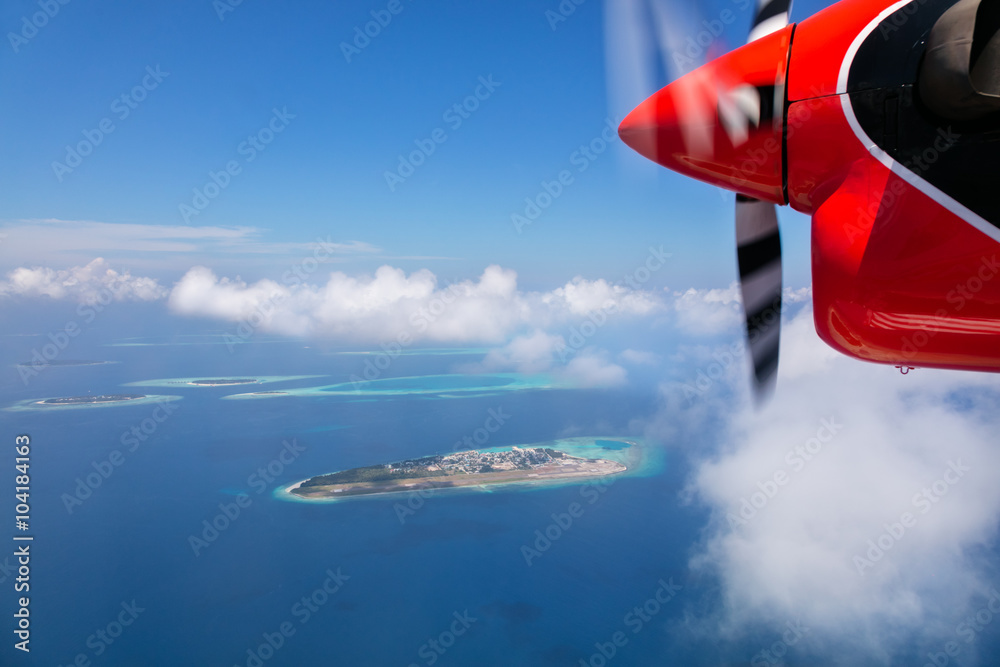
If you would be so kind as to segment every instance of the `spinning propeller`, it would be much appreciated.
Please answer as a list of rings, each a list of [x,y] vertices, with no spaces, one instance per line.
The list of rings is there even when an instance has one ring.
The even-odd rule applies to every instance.
[[[778,364],[782,286],[781,246],[775,205],[786,204],[782,168],[783,157],[785,84],[792,29],[788,24],[791,0],[759,0],[747,45],[722,56],[682,76],[635,108],[620,125],[619,133],[624,143],[660,165],[737,192],[735,220],[738,261],[748,346],[753,364],[754,392],[758,403],[769,396],[775,385]],[[633,51],[645,49],[662,54],[664,69],[670,71],[670,53],[676,54],[679,42],[661,20],[654,24],[653,38],[635,38]],[[635,20],[641,2],[608,0],[609,43],[627,19]],[[612,12],[612,4],[621,8]]]

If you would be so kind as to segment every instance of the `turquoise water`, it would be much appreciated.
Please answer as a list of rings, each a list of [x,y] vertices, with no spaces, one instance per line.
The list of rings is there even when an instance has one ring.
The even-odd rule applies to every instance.
[[[433,375],[398,377],[370,380],[360,380],[335,384],[282,390],[284,395],[257,395],[252,392],[230,395],[225,398],[234,399],[253,399],[280,398],[284,396],[351,396],[355,397],[372,396],[388,397],[392,396],[423,395],[441,398],[453,398],[473,396],[481,397],[498,395],[502,393],[529,390],[552,389],[566,387],[546,375],[492,374],[464,375],[459,374],[437,374]]]
[[[32,517],[38,551],[33,563],[32,612],[37,634],[31,663],[14,654],[9,641],[0,645],[0,664],[69,665],[81,653],[96,666],[246,666],[266,635],[289,621],[296,631],[264,665],[333,664],[354,667],[430,664],[420,648],[449,628],[456,612],[477,619],[434,666],[576,665],[622,626],[622,615],[654,594],[660,577],[685,582],[687,553],[705,519],[677,502],[682,473],[657,442],[640,448],[661,457],[599,484],[548,485],[482,493],[442,494],[421,500],[388,496],[355,503],[290,503],[274,497],[275,490],[312,475],[449,450],[483,427],[491,411],[504,413],[504,423],[481,448],[554,441],[571,453],[626,457],[638,448],[563,437],[569,428],[601,434],[601,442],[635,441],[627,434],[630,422],[656,405],[623,393],[559,389],[539,379],[514,376],[457,376],[430,356],[406,365],[404,377],[372,384],[362,403],[351,395],[317,391],[302,379],[277,386],[299,395],[275,401],[223,401],[222,392],[174,384],[178,409],[132,450],[121,439],[152,415],[153,404],[88,409],[0,413],[9,431],[32,434]],[[277,359],[269,345],[249,362],[239,362],[209,346],[111,348],[120,364],[43,372],[30,388],[7,392],[18,399],[121,390],[121,385],[153,377],[244,377],[325,374],[345,380],[358,371],[357,356],[332,357],[300,348]],[[663,664],[665,628],[684,619],[680,602],[659,614],[655,628],[630,638],[613,665]],[[527,565],[521,549],[576,502],[584,510],[542,556]],[[133,600],[145,611],[99,656],[88,640]],[[339,568],[350,579],[303,624],[293,607]],[[124,460],[70,512],[65,501],[117,451]],[[205,539],[206,522],[225,526],[196,552],[191,538]],[[224,516],[242,498],[249,502],[227,523]],[[481,397],[469,389],[487,386],[497,394]]]
[[[596,444],[604,449],[609,450],[617,450],[626,448],[630,445],[619,441],[605,440],[597,440]]]
[[[313,379],[325,376],[319,375],[265,376],[241,374],[230,374],[228,375],[192,377],[186,378],[168,378],[145,380],[127,383],[123,386],[148,387],[167,387],[190,386],[194,388],[227,388],[231,390],[235,387],[251,387],[261,384],[269,384],[306,379]],[[217,380],[220,379],[253,379],[255,383],[221,385],[201,384],[190,384],[198,381]]]

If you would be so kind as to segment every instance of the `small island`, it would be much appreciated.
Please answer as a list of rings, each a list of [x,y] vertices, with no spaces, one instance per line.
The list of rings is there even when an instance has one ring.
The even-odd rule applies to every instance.
[[[19,362],[16,366],[41,368],[46,367],[64,367],[85,366],[104,365],[114,363],[110,361],[84,360],[66,360],[51,359],[47,360],[39,360],[23,362]]]
[[[254,384],[258,383],[258,380],[254,378],[238,378],[234,379],[203,379],[193,380],[185,384],[200,386],[223,386],[247,384]]]
[[[135,394],[111,394],[109,395],[93,395],[51,398],[38,401],[37,404],[44,405],[73,405],[90,404],[111,403],[129,401],[147,398],[147,395]]]
[[[549,447],[522,448],[514,446],[509,449],[486,451],[471,450],[407,460],[374,466],[363,467],[317,476],[289,487],[286,492],[301,499],[326,500],[352,496],[408,492],[418,489],[441,489],[501,484],[532,483],[600,477],[625,472],[628,467],[617,461],[577,457]]]
[[[214,387],[226,387],[242,385],[258,385],[324,377],[313,375],[303,375],[299,376],[256,376],[200,377],[168,378],[148,380],[128,383],[123,386],[138,387],[167,387],[172,388],[180,386],[205,388]]]
[[[181,400],[182,396],[172,395],[138,394],[112,393],[114,394],[92,394],[84,395],[42,398],[38,397],[19,401],[0,409],[4,411],[45,411],[68,410],[90,410],[113,409],[128,406],[162,404]]]

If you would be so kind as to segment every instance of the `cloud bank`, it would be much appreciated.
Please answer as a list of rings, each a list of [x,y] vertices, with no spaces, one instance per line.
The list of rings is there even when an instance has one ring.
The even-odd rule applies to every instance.
[[[817,338],[808,307],[790,322],[783,335],[782,363],[776,397],[762,413],[749,410],[742,367],[728,378],[738,390],[734,413],[732,396],[716,388],[686,407],[674,387],[663,390],[670,407],[661,419],[686,417],[695,430],[728,414],[718,448],[697,453],[687,496],[710,509],[712,518],[691,565],[695,571],[717,577],[721,585],[721,611],[698,620],[707,636],[737,637],[778,627],[776,641],[787,622],[802,623],[810,630],[808,646],[820,654],[825,640],[856,647],[858,654],[824,655],[824,663],[858,664],[857,660],[886,662],[914,641],[926,652],[939,652],[946,641],[960,642],[966,662],[973,657],[972,637],[962,621],[982,607],[994,583],[981,559],[996,539],[1000,508],[1000,489],[994,472],[1000,468],[1000,388],[996,376],[919,369],[904,377],[891,367],[861,363],[836,354]]]
[[[0,281],[0,296],[43,297],[54,299],[69,299],[88,303],[118,301],[154,301],[165,297],[169,292],[155,280],[147,277],[134,277],[127,271],[118,272],[111,268],[110,264],[102,258],[97,258],[85,266],[62,270],[40,267],[15,269],[8,274],[6,281]]]
[[[622,386],[627,382],[627,374],[624,368],[610,361],[606,352],[592,346],[577,350],[567,343],[563,336],[550,334],[537,330],[529,334],[516,337],[507,345],[490,351],[481,363],[467,368],[466,371],[479,372],[514,371],[527,374],[546,372],[580,387],[595,388],[601,387],[606,388]]]
[[[346,340],[389,341],[404,337],[409,341],[464,343],[470,342],[503,343],[522,330],[547,327],[578,320],[593,310],[604,310],[620,316],[642,316],[664,309],[664,303],[654,294],[612,285],[603,280],[591,281],[577,278],[551,292],[524,292],[518,289],[516,272],[493,265],[487,268],[477,279],[442,285],[431,271],[421,270],[408,275],[400,269],[384,265],[370,276],[350,276],[338,271],[331,274],[325,284],[316,285],[292,278],[281,283],[265,279],[251,284],[236,278],[221,278],[205,267],[196,267],[187,272],[173,288],[168,301],[170,309],[177,314],[247,323],[259,330],[280,334],[330,337]]]

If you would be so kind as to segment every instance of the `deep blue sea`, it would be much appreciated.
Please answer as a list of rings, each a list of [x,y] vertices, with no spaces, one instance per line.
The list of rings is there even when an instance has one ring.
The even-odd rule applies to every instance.
[[[677,499],[685,471],[664,443],[648,443],[664,455],[653,475],[621,478],[584,494],[582,485],[520,490],[374,498],[324,504],[291,503],[274,497],[273,489],[316,474],[448,450],[483,426],[492,409],[508,416],[484,447],[527,444],[568,436],[629,436],[631,420],[655,410],[654,398],[613,391],[548,389],[441,398],[427,395],[378,397],[300,396],[253,400],[220,400],[244,387],[121,388],[124,383],[163,378],[319,374],[325,378],[266,385],[256,391],[343,383],[363,369],[363,357],[330,353],[298,344],[259,342],[229,352],[225,346],[198,344],[93,347],[73,351],[119,364],[45,369],[25,386],[18,380],[4,384],[9,403],[27,398],[135,391],[183,396],[168,417],[153,404],[2,413],[6,433],[28,433],[32,438],[31,483],[31,664],[44,665],[478,665],[602,665],[598,642],[620,665],[689,664],[669,627],[681,618],[683,596],[698,585],[686,578],[688,550],[705,518]],[[470,358],[437,354],[399,356],[382,377],[408,377],[445,372]],[[120,464],[81,502],[77,485],[112,459]],[[647,620],[626,614],[657,596],[667,602],[647,605]],[[134,425],[144,437],[137,446],[128,435]],[[9,634],[0,656],[14,656]],[[4,610],[13,613],[12,596],[3,595]],[[6,474],[1,488],[12,489],[12,474]],[[536,529],[557,539],[539,542]],[[536,551],[528,565],[523,546]],[[205,532],[206,521],[224,529]]]
[[[107,365],[48,368],[23,383],[14,365],[45,341],[44,336],[6,335],[0,351],[0,408],[49,397],[124,392],[181,396],[164,407],[149,403],[53,410],[0,410],[4,446],[0,450],[0,545],[0,611],[4,618],[0,665],[187,666],[255,667],[311,664],[357,666],[691,666],[746,665],[782,631],[780,627],[718,642],[702,623],[725,603],[717,578],[690,570],[689,559],[701,551],[707,511],[683,500],[691,452],[718,445],[719,433],[688,433],[684,442],[658,440],[644,428],[661,409],[656,377],[620,390],[569,389],[540,377],[443,379],[483,357],[449,350],[399,356],[378,372],[379,379],[420,378],[370,385],[357,395],[315,388],[350,383],[373,357],[296,342],[255,339],[229,350],[216,336],[123,339],[125,325],[109,317],[105,325],[75,343],[61,358],[114,361]],[[611,458],[622,439],[642,442],[653,463],[609,483],[373,497],[321,504],[281,500],[275,490],[318,474],[466,448],[465,437],[483,437],[501,414],[503,423],[475,447],[502,447],[589,436],[604,441]],[[31,435],[31,654],[14,650],[15,577],[13,436]],[[123,386],[170,378],[290,376],[323,376],[250,386]],[[236,400],[222,397],[254,391],[289,391],[294,395]],[[804,652],[783,658],[787,665],[827,664]],[[916,647],[912,655],[896,656],[892,665],[922,664]],[[990,634],[983,654],[994,655],[998,639]],[[402,388],[434,391],[420,394],[392,393]]]

